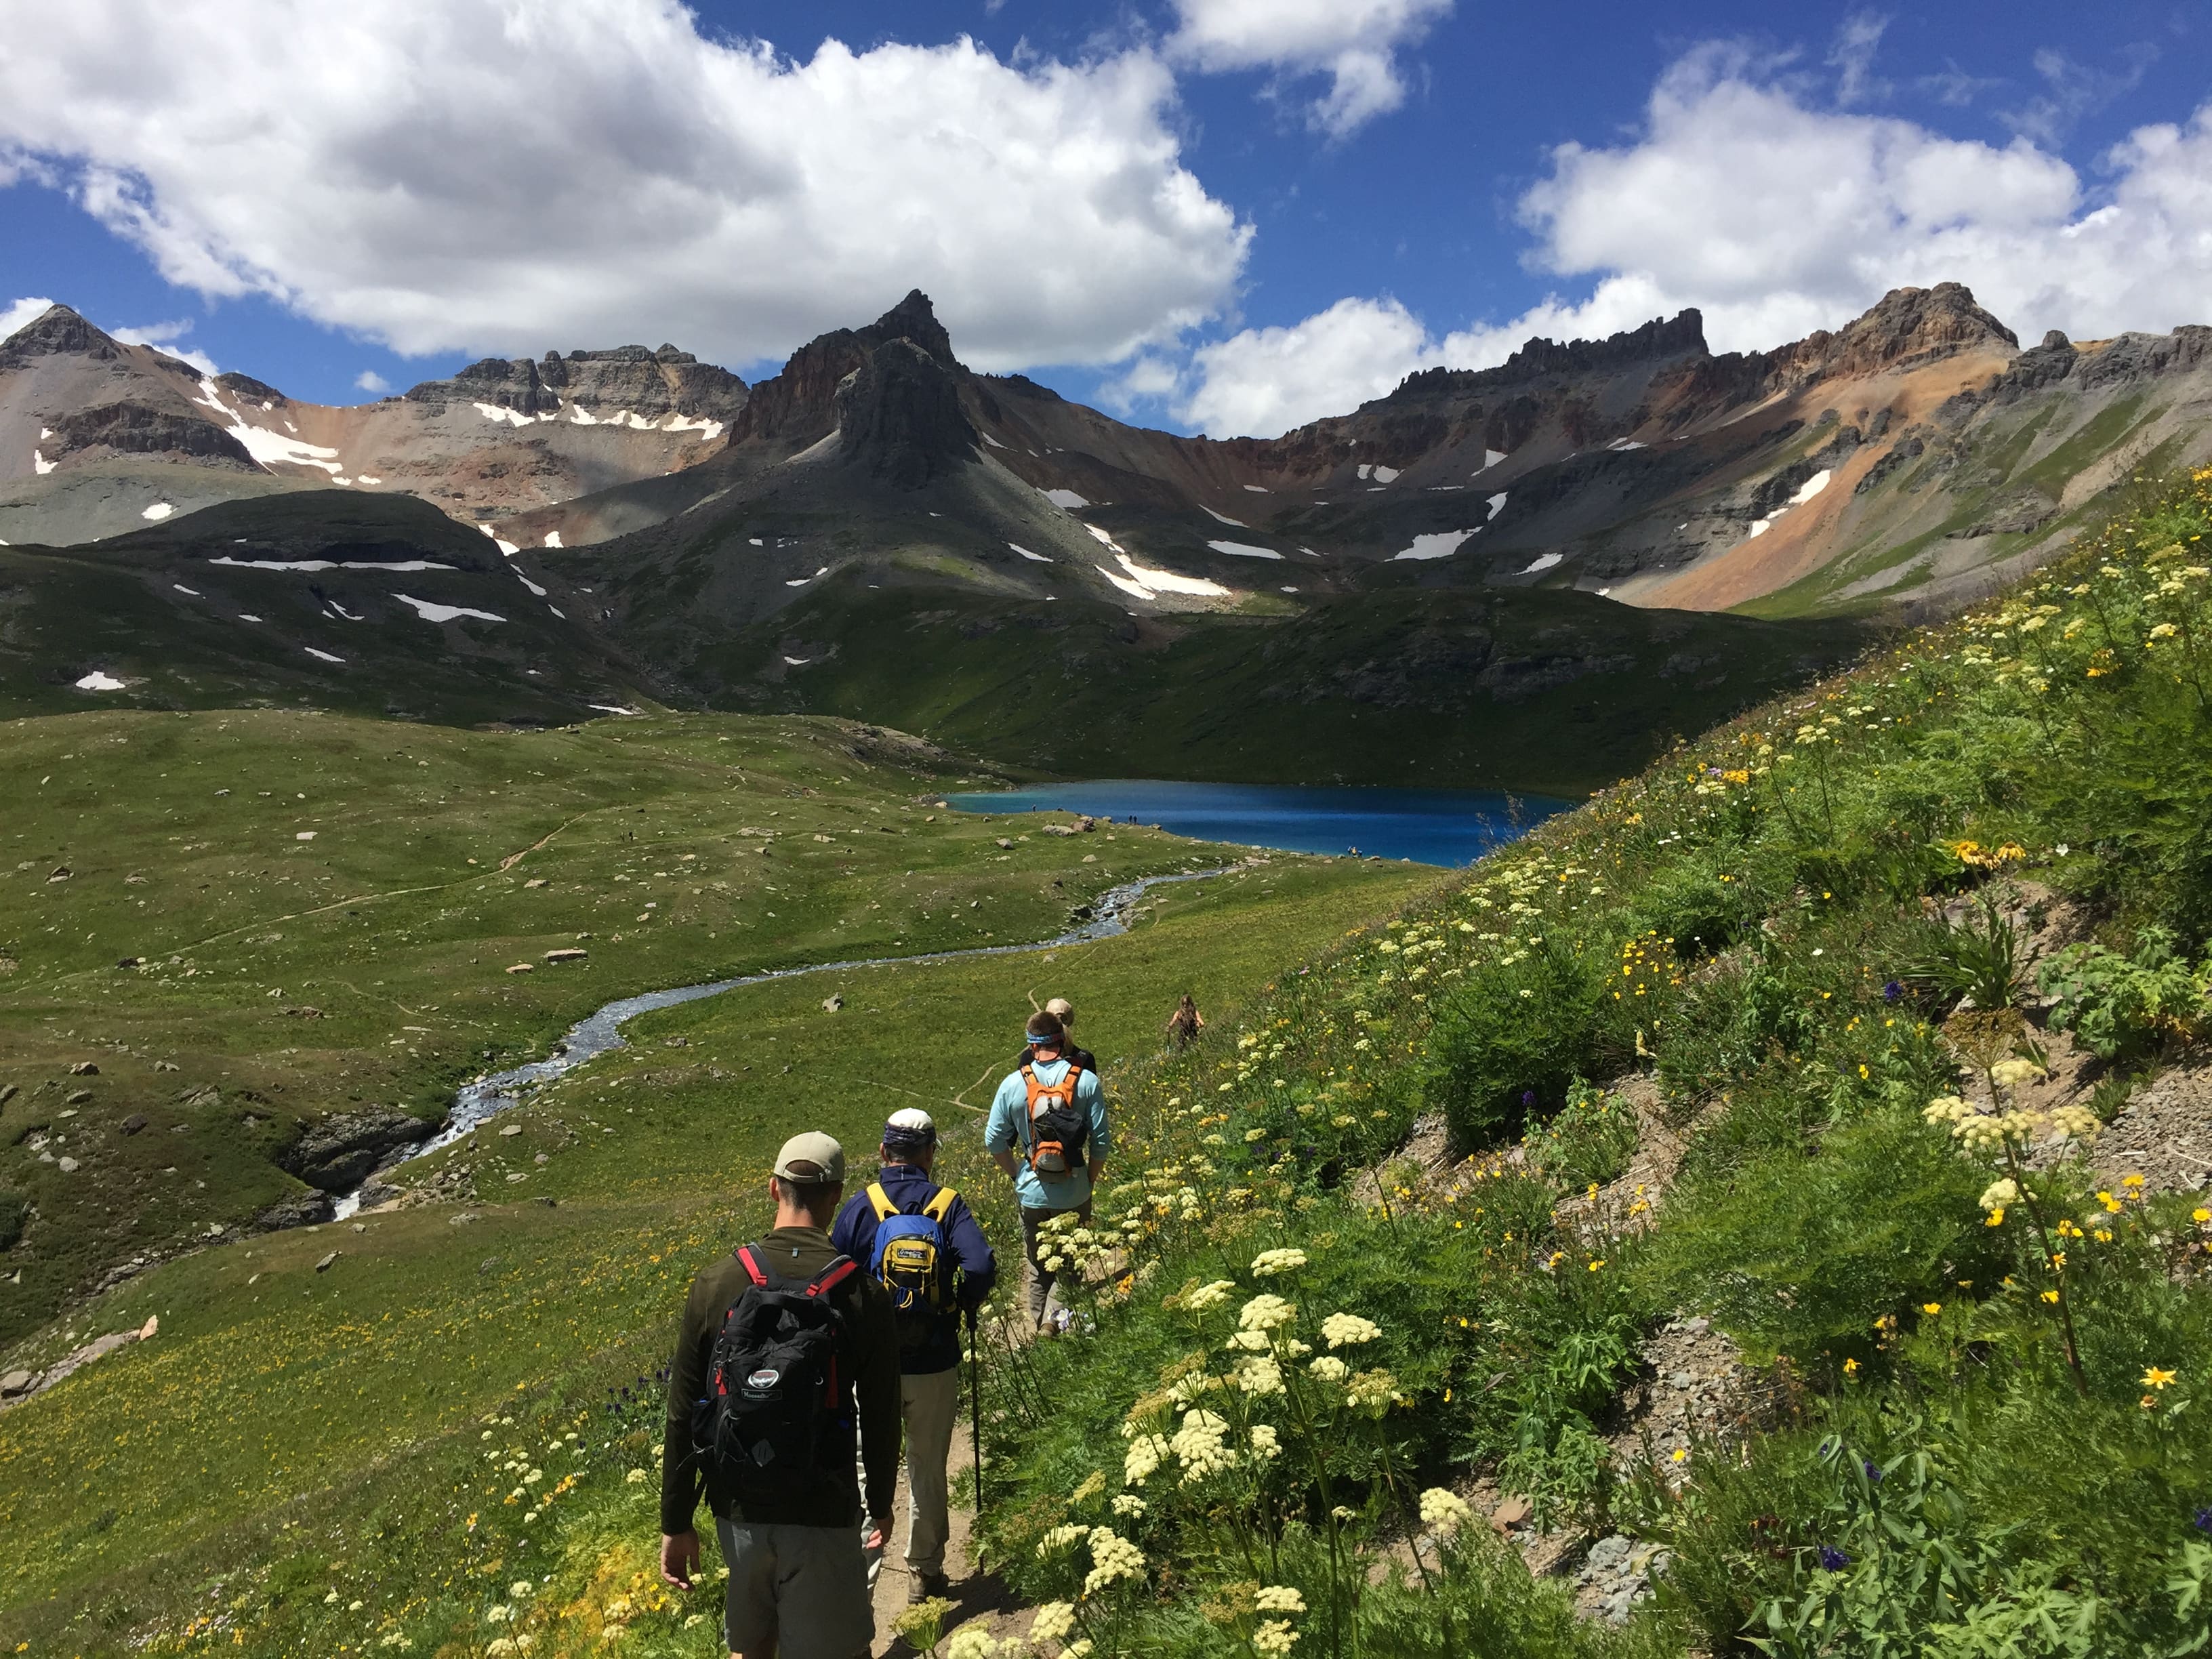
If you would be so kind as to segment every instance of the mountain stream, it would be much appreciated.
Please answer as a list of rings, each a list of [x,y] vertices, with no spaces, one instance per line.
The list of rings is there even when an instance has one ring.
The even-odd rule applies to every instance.
[[[631,995],[606,1003],[568,1030],[548,1057],[475,1079],[459,1089],[443,1126],[426,1140],[416,1144],[368,1177],[362,1186],[336,1199],[333,1218],[343,1220],[359,1212],[364,1190],[378,1182],[385,1169],[438,1150],[468,1135],[486,1121],[518,1104],[532,1091],[626,1043],[620,1029],[629,1021],[647,1013],[769,981],[817,974],[1029,953],[1089,943],[1125,933],[1139,900],[1153,887],[1210,878],[1248,866],[1241,863],[1204,871],[1148,877],[1110,888],[1093,903],[1091,917],[1073,929],[1042,941],[807,964]]]

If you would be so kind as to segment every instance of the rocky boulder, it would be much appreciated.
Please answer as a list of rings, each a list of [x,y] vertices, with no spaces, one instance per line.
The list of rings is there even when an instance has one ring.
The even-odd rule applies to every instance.
[[[394,1152],[424,1138],[425,1127],[411,1115],[398,1108],[370,1107],[359,1111],[333,1115],[306,1126],[299,1139],[276,1157],[279,1166],[323,1193],[344,1192],[359,1185]]]
[[[328,1193],[311,1188],[286,1196],[256,1213],[253,1224],[258,1231],[278,1231],[324,1223],[334,1218],[334,1202]]]

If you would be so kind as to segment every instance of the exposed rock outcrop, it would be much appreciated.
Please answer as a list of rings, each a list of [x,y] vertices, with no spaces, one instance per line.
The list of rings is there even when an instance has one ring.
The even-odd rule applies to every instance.
[[[949,371],[965,374],[927,297],[916,289],[874,323],[859,330],[837,330],[820,336],[793,352],[779,374],[755,386],[732,430],[732,441],[770,441],[801,448],[827,435],[836,425],[838,391],[847,378],[860,368],[876,349],[893,340],[904,339]]]
[[[953,370],[911,338],[901,337],[878,345],[838,388],[835,404],[843,436],[841,459],[845,465],[863,467],[872,476],[900,489],[915,489],[975,457],[979,437],[961,408],[960,388]]]
[[[1824,379],[1856,377],[1899,368],[1976,349],[2015,350],[2019,341],[2011,330],[1977,304],[1970,289],[1958,283],[1942,283],[1930,289],[1901,288],[1889,291],[1877,304],[1838,331],[1816,331],[1802,340],[1765,355],[1768,384],[1771,389],[1796,389]]]
[[[0,372],[21,368],[37,357],[63,354],[78,355],[110,362],[123,356],[123,346],[67,306],[56,304],[0,343]]]
[[[749,389],[739,376],[667,344],[654,351],[639,344],[607,349],[549,351],[543,360],[487,358],[468,365],[450,380],[420,382],[404,395],[410,401],[428,404],[483,403],[531,416],[552,413],[572,403],[595,416],[628,412],[641,419],[658,420],[671,414],[727,423],[744,406]]]
[[[135,401],[125,400],[100,404],[56,417],[43,448],[49,461],[91,452],[184,457],[257,471],[263,471],[245,447],[228,431],[206,420],[167,412]]]
[[[307,1126],[299,1140],[277,1157],[278,1165],[324,1193],[343,1192],[359,1185],[392,1153],[422,1139],[425,1127],[416,1117],[397,1108],[371,1107],[357,1112],[332,1115]]]

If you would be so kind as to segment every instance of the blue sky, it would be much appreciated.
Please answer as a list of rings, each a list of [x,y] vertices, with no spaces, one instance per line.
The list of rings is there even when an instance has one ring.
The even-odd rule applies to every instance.
[[[1961,278],[2025,335],[2057,325],[2078,336],[2212,319],[2211,2],[2081,5],[1511,7],[1440,0],[1146,0],[1136,4],[714,3],[684,13],[665,0],[567,0],[555,25],[506,0],[394,0],[301,13],[272,0],[81,0],[65,11],[23,6],[0,62],[0,303],[51,297],[318,401],[345,402],[446,372],[471,356],[670,339],[757,378],[812,331],[868,318],[915,283],[930,289],[964,355],[1153,424],[1264,432],[1352,405],[1426,362],[1495,362],[1528,332],[1599,333],[1696,303],[1718,349],[1760,347],[1844,320],[1894,283]]]

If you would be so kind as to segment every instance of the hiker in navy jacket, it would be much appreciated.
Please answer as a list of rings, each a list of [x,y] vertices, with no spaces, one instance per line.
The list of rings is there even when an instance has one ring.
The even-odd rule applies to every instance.
[[[906,1552],[911,1601],[944,1595],[950,1589],[943,1563],[949,1532],[947,1462],[958,1404],[962,1313],[978,1308],[991,1292],[996,1273],[994,1254],[964,1200],[930,1179],[939,1138],[933,1120],[924,1111],[908,1108],[892,1115],[884,1131],[878,1181],[848,1201],[831,1229],[832,1244],[872,1274],[897,1273],[878,1259],[878,1234],[887,1216],[927,1217],[938,1224],[934,1308],[918,1310],[901,1316],[902,1410],[905,1426],[909,1531]]]

